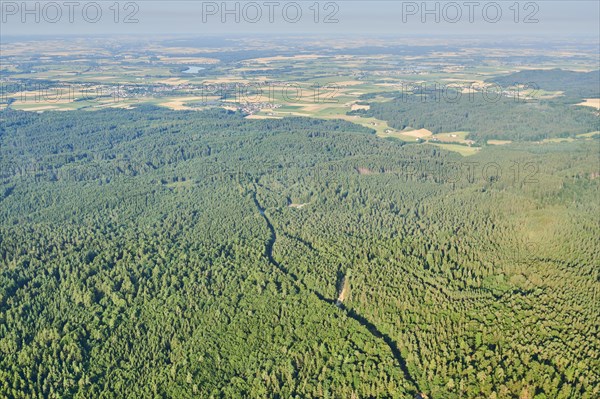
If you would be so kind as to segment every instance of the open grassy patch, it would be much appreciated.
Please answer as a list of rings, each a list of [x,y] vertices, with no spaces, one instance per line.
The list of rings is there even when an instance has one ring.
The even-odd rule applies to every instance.
[[[470,147],[461,145],[453,144],[447,144],[427,142],[427,144],[434,145],[444,149],[450,151],[456,152],[463,156],[470,156],[475,154],[479,152],[481,148],[479,147]]]

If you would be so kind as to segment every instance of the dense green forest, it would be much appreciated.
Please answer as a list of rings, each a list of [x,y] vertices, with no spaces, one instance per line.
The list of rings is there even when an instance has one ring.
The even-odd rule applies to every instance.
[[[371,130],[343,121],[300,118],[249,121],[241,114],[223,110],[188,112],[141,106],[135,109],[38,113],[4,110],[0,115],[0,398],[409,398],[422,391],[432,398],[594,399],[600,397],[600,280],[597,237],[600,230],[598,139],[565,143],[523,143],[487,148],[468,158],[429,145],[408,145],[375,137]],[[592,131],[588,112],[560,109],[560,129],[554,105],[469,103],[469,115],[447,123],[445,118],[459,105],[443,104],[420,119],[421,103],[396,102],[372,105],[371,114],[396,126],[426,127],[436,131],[469,130],[479,140],[500,135],[508,122],[517,125],[527,116],[527,129],[510,130],[528,139]],[[494,115],[482,120],[492,106]]]
[[[570,137],[599,130],[598,116],[594,109],[555,102],[541,101],[525,101],[515,95],[506,96],[496,92],[463,94],[451,91],[429,90],[422,93],[397,95],[392,101],[370,103],[370,109],[351,111],[350,114],[368,116],[387,121],[392,128],[403,129],[410,127],[418,129],[425,128],[435,133],[462,131],[468,131],[470,139],[482,144],[491,139],[522,141],[537,141],[549,138]]]

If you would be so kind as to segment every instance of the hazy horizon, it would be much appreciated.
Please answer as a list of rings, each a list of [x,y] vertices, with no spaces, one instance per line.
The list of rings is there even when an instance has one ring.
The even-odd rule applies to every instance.
[[[179,1],[167,3],[144,0],[135,2],[78,2],[71,8],[60,2],[3,2],[1,8],[2,36],[44,35],[42,36],[115,34],[138,35],[233,35],[263,34],[291,35],[300,34],[353,35],[360,31],[360,35],[435,35],[492,35],[506,37],[531,36],[554,37],[599,36],[600,3],[595,1],[560,2],[549,0],[533,2],[493,1],[462,2],[442,1],[435,2],[391,1],[380,0],[369,2],[347,0],[331,2],[295,1],[264,2],[234,1],[223,2]]]

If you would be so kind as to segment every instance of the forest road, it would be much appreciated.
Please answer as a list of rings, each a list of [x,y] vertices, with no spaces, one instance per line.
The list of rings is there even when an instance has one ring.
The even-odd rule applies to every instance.
[[[273,249],[277,238],[276,231],[267,214],[266,209],[261,206],[256,197],[256,189],[253,192],[253,201],[259,212],[265,221],[270,232],[270,236],[265,248],[265,255],[271,264],[284,274],[288,276],[299,289],[305,289],[310,291],[321,300],[329,304],[336,306],[343,311],[350,318],[356,321],[370,332],[375,337],[384,341],[389,348],[393,356],[397,361],[405,379],[414,387],[414,392],[408,392],[412,395],[422,391],[408,369],[406,361],[403,356],[396,343],[389,335],[383,333],[372,323],[364,317],[358,314],[352,309],[348,309],[338,298],[334,299],[329,299],[317,291],[309,288],[294,274],[290,272],[273,258]]]

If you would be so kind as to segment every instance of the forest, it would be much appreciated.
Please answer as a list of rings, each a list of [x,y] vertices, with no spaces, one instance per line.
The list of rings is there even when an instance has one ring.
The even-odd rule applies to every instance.
[[[464,94],[451,89],[443,90],[416,90],[416,93],[398,93],[392,101],[370,103],[370,109],[352,110],[348,114],[372,117],[386,121],[393,128],[402,130],[408,128],[427,129],[434,133],[468,131],[468,137],[481,145],[492,139],[518,141],[539,141],[544,139],[573,137],[598,130],[598,114],[594,109],[580,106],[576,107],[558,101],[528,100],[517,94],[506,95],[496,91]]]
[[[432,398],[594,399],[600,397],[600,281],[598,240],[599,188],[598,137],[571,142],[535,143],[539,139],[597,131],[597,119],[590,110],[556,104],[476,101],[468,104],[424,103],[399,99],[360,111],[400,129],[407,126],[438,131],[468,130],[479,143],[493,137],[520,142],[487,148],[467,158],[431,145],[413,145],[377,138],[372,130],[344,121],[294,117],[254,121],[227,110],[175,111],[143,104],[134,109],[35,113],[5,109],[0,119],[0,398],[412,398],[421,392]]]

